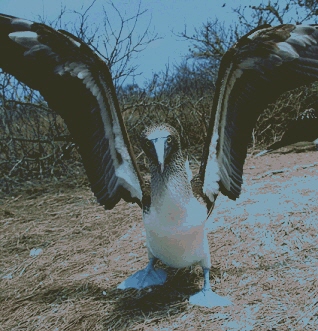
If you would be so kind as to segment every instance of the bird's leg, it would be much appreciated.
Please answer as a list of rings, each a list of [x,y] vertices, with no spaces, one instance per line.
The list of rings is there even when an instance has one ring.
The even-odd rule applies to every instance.
[[[231,301],[224,297],[222,297],[213,292],[210,285],[209,276],[209,268],[203,268],[204,274],[204,285],[203,289],[199,292],[191,296],[190,295],[189,302],[192,304],[206,307],[210,308],[218,306],[227,306],[232,304]]]
[[[162,285],[166,281],[167,275],[165,271],[161,269],[155,269],[154,266],[156,259],[157,258],[151,257],[146,268],[139,271],[132,275],[116,287],[119,289],[123,289],[132,288],[141,289],[145,288],[149,286],[158,285]]]

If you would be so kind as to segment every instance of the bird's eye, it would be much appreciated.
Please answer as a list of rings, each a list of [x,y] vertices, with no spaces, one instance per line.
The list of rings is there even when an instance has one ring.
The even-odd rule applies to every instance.
[[[169,136],[167,139],[167,143],[171,143],[172,142],[172,138]]]

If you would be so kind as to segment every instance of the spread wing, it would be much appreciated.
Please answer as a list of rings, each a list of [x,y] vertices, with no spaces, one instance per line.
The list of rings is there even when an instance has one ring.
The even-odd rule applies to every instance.
[[[82,158],[92,189],[100,204],[104,205],[106,209],[110,209],[122,198],[127,201],[136,202],[141,205],[143,190],[143,182],[136,163],[122,118],[110,73],[105,63],[83,42],[70,34],[55,30],[43,24],[36,23],[6,15],[0,15],[0,65],[2,69],[41,93],[50,107],[63,117],[71,133],[79,147]]]
[[[255,30],[240,39],[238,43],[225,54],[221,62],[206,143],[205,143],[199,175],[203,183],[203,192],[213,203],[219,190],[225,195],[232,199],[239,197],[241,191],[243,167],[247,152],[247,146],[250,141],[253,128],[258,117],[267,105],[275,100],[278,96],[284,92],[314,81],[318,79],[318,26],[297,26],[289,24],[275,27],[269,27]]]

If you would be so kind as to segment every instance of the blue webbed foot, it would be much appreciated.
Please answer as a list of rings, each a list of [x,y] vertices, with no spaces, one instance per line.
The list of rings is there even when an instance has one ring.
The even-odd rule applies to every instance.
[[[142,289],[150,286],[157,285],[161,285],[165,283],[167,277],[167,273],[164,270],[160,269],[154,269],[153,264],[154,266],[154,261],[152,258],[146,268],[139,271],[127,278],[127,279],[117,286],[118,289],[125,289],[129,288]]]
[[[189,303],[194,304],[192,305],[197,305],[210,308],[218,306],[227,306],[232,304],[232,302],[226,298],[219,295],[212,291],[212,289],[202,289],[201,291],[189,297]]]
[[[189,297],[189,303],[194,304],[192,305],[197,305],[210,308],[220,306],[225,306],[232,305],[232,302],[228,299],[219,295],[212,291],[209,280],[209,269],[207,268],[203,268],[204,274],[204,285],[203,289],[199,292]]]

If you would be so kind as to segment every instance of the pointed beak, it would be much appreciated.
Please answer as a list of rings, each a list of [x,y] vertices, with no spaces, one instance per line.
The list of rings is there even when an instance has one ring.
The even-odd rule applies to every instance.
[[[165,145],[166,139],[164,138],[158,138],[154,143],[155,150],[156,150],[157,158],[160,168],[162,174],[164,170],[165,152]]]

